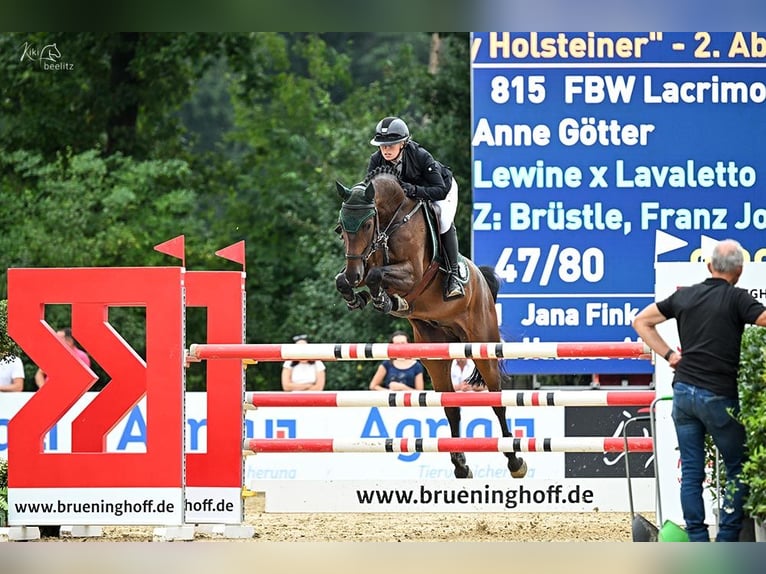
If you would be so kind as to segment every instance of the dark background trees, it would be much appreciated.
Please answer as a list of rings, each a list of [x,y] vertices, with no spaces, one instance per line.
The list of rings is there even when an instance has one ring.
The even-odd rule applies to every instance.
[[[368,143],[377,121],[385,115],[402,115],[416,139],[454,169],[462,189],[458,221],[462,251],[470,254],[470,88],[467,34],[263,33],[236,34],[186,33],[0,33],[0,51],[10,56],[0,60],[0,193],[2,198],[0,246],[0,299],[5,298],[7,267],[160,265],[174,264],[151,247],[180,233],[186,235],[188,269],[230,269],[232,265],[213,256],[214,251],[244,238],[247,249],[247,338],[249,342],[287,342],[296,332],[308,332],[316,342],[385,341],[392,330],[407,324],[369,311],[349,313],[334,291],[334,276],[342,266],[342,244],[333,232],[339,206],[334,181],[351,184],[363,178],[371,148]],[[328,364],[328,388],[365,388],[375,365],[364,363]],[[109,318],[141,354],[145,319],[128,310]],[[278,389],[279,364],[260,364],[247,370],[248,389]],[[38,59],[21,57],[26,49],[39,50],[53,43],[71,69],[45,70]],[[204,314],[189,313],[187,341],[204,340]],[[55,328],[69,323],[67,306],[52,306],[45,317]],[[201,377],[190,371],[189,388],[199,388]],[[35,366],[27,364],[29,382]],[[109,381],[103,372],[100,386]]]

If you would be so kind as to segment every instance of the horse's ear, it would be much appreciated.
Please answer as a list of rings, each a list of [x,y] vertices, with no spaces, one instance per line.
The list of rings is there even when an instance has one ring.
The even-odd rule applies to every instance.
[[[365,190],[365,198],[367,202],[372,203],[374,202],[375,190],[375,189],[372,184],[372,182],[369,182]]]
[[[341,182],[336,181],[336,188],[338,193],[343,200],[347,200],[350,196],[352,191],[348,189],[340,183]]]

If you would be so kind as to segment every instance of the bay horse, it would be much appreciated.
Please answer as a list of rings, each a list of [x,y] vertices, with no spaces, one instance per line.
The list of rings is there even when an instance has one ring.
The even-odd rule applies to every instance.
[[[469,259],[461,258],[461,279],[464,283],[465,297],[444,301],[439,264],[438,223],[427,215],[428,207],[423,201],[409,198],[404,192],[397,176],[391,168],[383,167],[369,173],[363,182],[349,189],[336,181],[336,188],[343,201],[339,217],[339,230],[345,246],[345,267],[336,277],[336,287],[350,310],[361,309],[369,302],[378,311],[406,318],[412,327],[415,342],[487,342],[500,340],[495,304],[500,283],[491,267],[478,267]],[[474,359],[476,368],[469,384],[477,388],[485,386],[491,392],[501,391],[501,373],[497,360]],[[434,390],[438,392],[454,391],[450,375],[451,361],[423,359],[423,363],[431,378]],[[506,452],[507,465],[512,477],[523,478],[527,471],[527,463],[513,452]],[[463,452],[452,452],[451,457],[456,478],[471,478],[472,474]],[[460,437],[460,407],[444,407],[452,437]],[[506,407],[493,407],[504,437],[512,437],[506,418]]]

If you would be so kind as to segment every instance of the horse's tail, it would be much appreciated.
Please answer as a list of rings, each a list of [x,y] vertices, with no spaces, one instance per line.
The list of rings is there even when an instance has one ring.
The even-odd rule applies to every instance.
[[[491,292],[494,301],[497,302],[497,296],[499,291],[500,283],[499,279],[495,272],[494,267],[484,265],[478,267]],[[475,369],[466,382],[470,385],[478,387],[486,385],[485,382],[478,369]]]
[[[484,265],[479,267],[480,270],[491,291],[494,301],[497,301],[497,297],[499,290],[500,284],[499,279],[495,272],[493,267]]]
[[[502,388],[521,389],[533,389],[532,381],[517,382],[508,371],[507,373],[505,363],[501,361],[499,364],[502,383]],[[500,281],[493,267],[489,266],[480,266],[479,268],[487,283],[492,293],[494,301],[497,301],[497,297],[500,285]],[[470,384],[480,386],[484,384],[484,380],[476,369],[469,378],[467,382]]]

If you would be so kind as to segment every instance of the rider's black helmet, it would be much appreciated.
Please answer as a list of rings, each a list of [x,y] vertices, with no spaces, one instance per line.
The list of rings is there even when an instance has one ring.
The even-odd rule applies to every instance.
[[[377,123],[375,136],[370,142],[373,146],[389,145],[400,142],[409,140],[410,136],[409,130],[405,122],[401,119],[397,117],[386,117]]]

